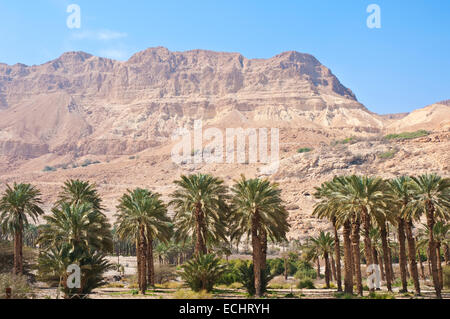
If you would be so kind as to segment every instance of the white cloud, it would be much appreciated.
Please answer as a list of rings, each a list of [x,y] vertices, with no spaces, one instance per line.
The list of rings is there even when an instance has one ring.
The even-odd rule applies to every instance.
[[[73,38],[79,40],[95,40],[106,41],[124,38],[128,36],[128,34],[127,33],[108,30],[99,30],[95,31],[89,30],[83,30],[85,31],[75,32],[72,35]]]

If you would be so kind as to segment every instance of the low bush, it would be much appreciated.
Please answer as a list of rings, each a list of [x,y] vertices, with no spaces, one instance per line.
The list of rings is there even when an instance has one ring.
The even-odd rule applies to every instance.
[[[239,267],[240,275],[239,282],[241,283],[248,293],[251,296],[255,295],[256,291],[254,283],[254,270],[253,263],[249,262],[250,263],[244,263]],[[261,293],[263,294],[267,291],[268,283],[272,280],[274,276],[270,274],[270,272],[264,269],[261,274]]]
[[[173,294],[173,298],[176,299],[212,299],[213,297],[211,294],[204,290],[199,291],[197,292],[190,290],[184,289],[182,289],[177,291]]]
[[[226,266],[220,262],[219,258],[212,254],[208,254],[204,255],[200,255],[195,257],[191,260],[187,261],[182,267],[183,272],[180,272],[180,275],[183,279],[193,291],[198,292],[202,290],[206,290],[208,292],[212,291],[213,287],[218,281],[222,276],[226,270]]]
[[[31,286],[29,285],[25,276],[16,275],[8,274],[0,274],[0,299],[5,299],[6,297],[5,292],[6,288],[11,288],[12,295],[12,299],[26,299],[34,297]]]
[[[385,293],[380,293],[370,292],[368,297],[366,298],[369,299],[395,299],[395,296],[393,294]]]
[[[299,153],[307,153],[312,151],[313,149],[308,147],[304,147],[299,149],[296,151]]]
[[[380,159],[390,159],[394,158],[396,154],[399,151],[395,149],[394,149],[381,153],[379,153],[378,156]]]
[[[444,287],[448,289],[450,288],[450,265],[448,265],[443,267],[443,275]]]
[[[177,275],[176,271],[176,267],[169,265],[155,265],[154,272],[155,270],[155,283],[158,284],[163,284],[171,281],[176,279]]]
[[[404,140],[413,139],[421,137],[427,136],[431,133],[425,130],[417,130],[419,131],[411,132],[405,132],[397,134],[390,134],[385,136],[384,138],[387,140]]]
[[[305,279],[300,280],[297,286],[300,289],[315,289],[315,287],[313,281],[310,279],[307,278]]]

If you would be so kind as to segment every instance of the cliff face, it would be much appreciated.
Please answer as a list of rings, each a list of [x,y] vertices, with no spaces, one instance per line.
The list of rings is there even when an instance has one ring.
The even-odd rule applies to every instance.
[[[174,143],[170,137],[178,127],[192,128],[194,120],[202,119],[204,127],[213,126],[221,129],[233,127],[251,127],[280,128],[279,170],[269,178],[279,183],[290,215],[291,238],[304,238],[329,227],[329,223],[311,217],[314,187],[336,175],[363,174],[391,177],[434,172],[447,177],[450,171],[449,101],[444,101],[410,113],[380,116],[369,111],[359,103],[351,90],[343,86],[335,76],[312,56],[295,52],[286,52],[269,59],[248,59],[237,53],[222,53],[207,51],[171,52],[164,48],[152,48],[136,54],[124,63],[79,52],[70,52],[53,61],[37,66],[0,64],[0,192],[6,183],[21,182],[32,183],[42,191],[46,212],[51,208],[64,181],[78,178],[96,183],[110,218],[114,214],[118,199],[128,188],[145,187],[162,194],[165,201],[175,188],[172,182],[183,174],[210,173],[222,178],[228,186],[243,173],[248,177],[267,175],[261,163],[204,163],[176,165],[170,157]],[[428,136],[412,140],[387,140],[380,137],[385,133],[409,131],[417,129],[436,131]],[[299,154],[298,149],[307,147],[312,151]]]
[[[343,86],[331,72],[311,55],[294,52],[286,52],[269,59],[248,59],[237,53],[224,53],[199,50],[175,53],[160,47],[139,52],[125,62],[121,62],[93,56],[82,52],[69,52],[54,60],[39,66],[27,66],[20,64],[12,66],[0,64],[0,154],[11,154],[38,157],[45,151],[62,153],[66,152],[104,154],[121,154],[135,152],[158,144],[166,140],[177,127],[189,125],[196,119],[202,119],[207,123],[227,123],[231,113],[254,125],[276,122],[278,126],[296,126],[318,128],[351,128],[360,127],[366,130],[380,129],[383,125],[381,118],[371,113],[357,101],[351,90]]]

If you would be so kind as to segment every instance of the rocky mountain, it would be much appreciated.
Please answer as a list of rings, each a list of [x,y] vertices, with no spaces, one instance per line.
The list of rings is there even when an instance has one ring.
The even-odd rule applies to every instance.
[[[310,55],[296,52],[286,52],[269,59],[248,59],[237,53],[223,53],[199,50],[184,52],[171,52],[164,48],[152,48],[136,54],[127,61],[123,62],[97,57],[81,52],[69,52],[50,62],[37,66],[13,65],[0,65],[0,153],[28,157],[37,157],[49,152],[85,154],[121,154],[137,152],[165,141],[176,127],[192,124],[193,120],[201,118],[206,122],[216,123],[229,122],[230,113],[250,123],[278,123],[283,126],[298,126],[316,128],[360,128],[364,130],[380,129],[383,125],[381,117],[371,113],[357,101],[351,90],[343,86],[331,71]]]
[[[41,188],[48,210],[63,181],[69,178],[87,179],[97,184],[110,216],[114,213],[118,198],[127,188],[148,187],[167,196],[174,188],[172,182],[182,174],[206,172],[221,176],[228,185],[241,174],[249,176],[268,176],[280,184],[291,215],[292,230],[290,236],[301,238],[329,225],[311,218],[314,186],[335,175],[355,173],[380,175],[386,177],[432,171],[449,176],[449,137],[450,102],[444,101],[407,114],[379,115],[371,112],[358,102],[352,91],[341,84],[331,71],[311,55],[287,51],[268,59],[248,59],[237,53],[226,53],[198,50],[176,53],[159,47],[139,52],[124,62],[94,56],[81,52],[69,52],[50,62],[35,66],[0,64],[0,191],[6,182],[32,182]],[[194,121],[199,119],[203,121],[204,128],[213,127],[221,129],[235,127],[280,128],[279,169],[273,174],[267,174],[262,163],[202,163],[177,165],[170,157],[175,142],[171,138],[176,129],[184,127],[192,130]],[[411,140],[387,140],[382,137],[388,133],[399,133],[419,129],[431,131],[431,135]],[[299,154],[298,149],[308,150]]]

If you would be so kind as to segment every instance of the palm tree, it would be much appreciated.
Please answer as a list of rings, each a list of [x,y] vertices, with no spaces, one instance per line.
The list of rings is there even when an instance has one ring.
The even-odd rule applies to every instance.
[[[62,188],[62,190],[58,196],[58,200],[56,206],[62,203],[76,204],[85,203],[90,203],[94,209],[98,210],[102,210],[101,199],[98,194],[95,184],[92,184],[87,181],[83,181],[76,179],[78,180],[67,180]]]
[[[176,231],[175,235],[177,241],[185,241],[189,238],[195,239],[195,255],[208,253],[207,245],[212,245],[222,241],[226,241],[226,223],[228,211],[227,201],[229,198],[227,194],[227,189],[222,180],[210,175],[196,174],[197,175],[181,176],[180,180],[174,182],[179,188],[171,195],[172,199],[169,204],[175,207],[176,213],[174,217]]]
[[[101,286],[106,283],[103,278],[103,273],[112,268],[112,266],[105,258],[104,254],[98,251],[90,251],[78,252],[75,256],[68,245],[60,245],[56,247],[52,247],[40,252],[38,259],[38,270],[42,280],[53,282],[55,278],[58,285],[57,294],[57,300],[59,297],[59,293],[62,287],[66,298],[78,298],[83,297],[91,293],[93,289]],[[80,288],[69,288],[67,285],[68,274],[67,270],[69,266],[74,263],[80,265],[81,271]]]
[[[6,184],[6,189],[0,200],[0,222],[3,233],[9,233],[14,235],[14,266],[13,270],[14,274],[23,274],[23,233],[24,225],[29,225],[28,218],[29,217],[36,223],[38,216],[43,214],[43,210],[38,206],[42,204],[40,196],[41,196],[40,190],[29,184],[17,184],[15,182],[13,188]]]
[[[320,200],[314,207],[313,215],[317,216],[319,218],[328,218],[331,222],[333,226],[334,232],[334,243],[335,241],[334,249],[336,265],[336,279],[338,288],[338,292],[342,291],[341,273],[341,269],[340,242],[338,232],[339,225],[337,223],[335,214],[336,210],[333,205],[332,196],[332,191],[330,185],[329,187],[329,183],[324,183],[319,187],[316,188],[315,198]]]
[[[52,208],[52,214],[43,217],[46,222],[46,224],[40,226],[40,233],[38,241],[40,248],[58,247],[64,244],[70,246],[72,252],[92,251],[111,252],[113,246],[111,229],[109,223],[107,223],[103,214],[93,208],[90,203],[63,203]]]
[[[50,274],[50,281],[52,276],[58,278],[59,288],[62,284],[66,298],[77,298],[88,294],[95,288],[103,284],[102,274],[112,266],[105,260],[105,254],[111,252],[113,247],[111,228],[104,215],[98,210],[93,208],[92,203],[82,202],[76,202],[70,203],[60,202],[57,206],[53,207],[50,215],[44,216],[45,224],[40,226],[38,242],[40,246],[40,251],[38,261],[38,269],[40,274]],[[77,264],[81,269],[81,287],[70,289],[66,286],[67,273],[67,267],[72,264]]]
[[[425,214],[428,228],[433,230],[437,217],[447,221],[450,217],[450,178],[443,178],[435,174],[425,174],[418,177],[412,177],[412,179],[415,184],[415,190],[413,200],[409,203],[407,213],[410,218],[418,219],[423,214]],[[432,276],[437,298],[441,299],[441,290],[439,278],[436,251],[436,240],[435,242],[433,231],[429,231],[429,246]]]
[[[276,184],[271,183],[266,179],[246,179],[244,175],[232,188],[233,196],[233,209],[234,211],[231,238],[239,240],[245,234],[252,240],[253,256],[254,278],[256,292],[256,296],[261,296],[262,292],[262,284],[261,280],[265,270],[264,238],[267,236],[273,241],[281,242],[286,240],[286,234],[289,229],[289,225],[287,221],[288,213],[283,205],[281,197],[281,191]]]
[[[399,260],[402,282],[403,291],[407,291],[406,269],[405,252],[405,231],[406,233],[406,238],[408,245],[408,255],[410,272],[414,283],[415,291],[415,295],[420,295],[420,287],[418,269],[417,270],[416,253],[415,240],[413,236],[413,223],[411,218],[405,213],[408,204],[411,200],[414,192],[412,180],[408,177],[402,176],[389,181],[390,188],[398,207],[397,216],[398,231],[400,248],[399,256]]]
[[[326,233],[322,231],[318,237],[311,237],[311,243],[314,248],[317,252],[318,256],[324,257],[325,265],[325,275],[326,287],[330,289],[330,281],[331,273],[329,256],[332,252],[334,248],[334,241],[329,232]]]
[[[433,231],[436,244],[437,265],[438,271],[438,275],[441,289],[443,289],[443,273],[441,257],[441,247],[443,243],[447,240],[448,240],[448,235],[450,228],[450,224],[446,224],[442,221],[438,221],[434,226]]]
[[[356,226],[355,214],[353,210],[347,208],[345,204],[346,198],[346,194],[348,194],[346,177],[335,177],[331,182],[327,182],[325,186],[318,190],[318,197],[325,197],[324,202],[318,204],[315,209],[315,213],[320,217],[330,215],[335,218],[335,222],[338,227],[342,225],[343,227],[344,255],[344,269],[345,273],[344,282],[344,292],[351,295],[353,291],[354,274],[357,282],[358,291],[362,294],[362,289],[359,254],[359,224]],[[353,242],[354,240],[358,247],[358,256],[354,256],[353,251]],[[354,232],[352,230],[354,224],[358,230]]]
[[[167,216],[167,208],[161,199],[161,195],[145,189],[138,188],[133,191],[129,190],[121,198],[117,207],[118,211],[116,223],[117,234],[123,239],[128,238],[132,238],[136,240],[137,248],[138,278],[140,291],[144,295],[147,287],[147,267],[148,269],[150,285],[154,285],[153,249],[153,240],[157,239],[162,241],[166,241],[170,238],[171,230],[170,220]]]

